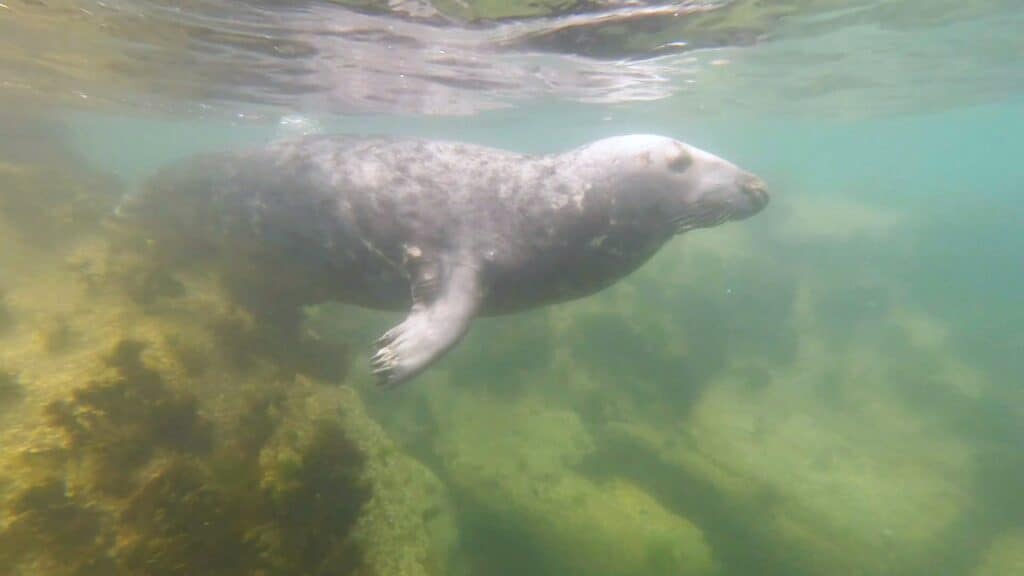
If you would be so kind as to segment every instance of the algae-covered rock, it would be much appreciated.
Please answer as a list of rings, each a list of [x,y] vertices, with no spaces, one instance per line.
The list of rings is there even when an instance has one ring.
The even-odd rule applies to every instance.
[[[144,364],[141,357],[145,344],[135,341],[121,341],[106,360],[109,374],[73,391],[69,400],[53,402],[47,409],[51,423],[66,434],[69,449],[85,459],[99,487],[116,492],[124,490],[133,471],[148,460],[155,451],[202,452],[208,449],[210,441],[208,424],[198,412],[195,396],[168,387],[160,374]]]
[[[537,486],[531,495],[520,494],[510,498],[509,504],[516,507],[503,510],[509,517],[522,519],[542,547],[546,562],[560,573],[627,575],[684,573],[697,575],[715,573],[715,567],[710,550],[700,530],[689,521],[668,511],[656,500],[633,484],[618,480],[596,484],[578,475],[566,474],[549,480],[550,484]],[[494,494],[499,498],[505,494]]]
[[[0,568],[6,571],[30,563],[35,569],[34,574],[81,576],[92,574],[118,574],[105,550],[109,543],[104,530],[102,514],[68,493],[68,488],[62,480],[51,479],[25,489],[14,496],[8,504],[7,517],[0,530]]]
[[[70,399],[51,406],[52,425],[64,435],[68,446],[48,458],[36,456],[8,459],[0,483],[0,567],[49,566],[39,574],[98,574],[152,576],[188,573],[201,576],[318,574],[374,576],[448,574],[448,555],[455,539],[455,528],[444,486],[424,467],[395,449],[381,429],[364,414],[359,397],[350,389],[300,379],[240,393],[237,417],[199,418],[192,397],[173,392],[165,382],[169,376],[142,360],[140,345],[124,341],[105,361],[109,375],[72,392]],[[8,486],[23,487],[2,498]]]
[[[552,574],[712,574],[716,564],[699,528],[686,519],[673,513],[632,483],[615,479],[600,481],[590,479],[573,469],[595,448],[592,439],[576,414],[527,403],[514,406],[487,406],[478,399],[458,410],[459,420],[443,434],[438,448],[451,481],[472,502],[468,514],[477,530],[492,530],[499,525],[506,533],[502,546],[517,540],[532,556],[531,567]],[[488,564],[486,548],[476,560],[489,572],[504,569]]]
[[[165,576],[185,573],[199,575],[241,574],[252,573],[260,567],[256,547],[245,538],[247,516],[238,495],[219,490],[211,477],[201,465],[185,459],[174,458],[156,468],[129,499],[119,517],[117,548],[112,553],[126,573]]]
[[[306,422],[303,398],[273,392],[246,404],[251,410],[234,423],[221,425],[222,443],[208,458],[175,455],[152,467],[119,513],[118,544],[112,555],[129,574],[268,574],[350,574],[361,565],[362,554],[351,538],[353,528],[367,500],[371,487],[363,478],[364,455],[345,434],[338,420],[313,416]]]
[[[965,440],[937,423],[932,415],[915,412],[900,395],[917,378],[928,373],[928,393],[913,400],[942,406],[941,397],[959,394],[941,373],[958,373],[954,358],[938,350],[908,348],[902,355],[888,355],[876,346],[892,347],[883,340],[858,339],[839,354],[829,349],[815,326],[803,325],[795,359],[787,366],[760,362],[734,363],[710,384],[687,418],[674,426],[654,427],[640,421],[611,423],[606,430],[608,446],[619,445],[615,453],[645,475],[634,479],[644,486],[666,485],[669,478],[692,485],[696,499],[679,492],[679,506],[697,511],[700,518],[715,518],[718,531],[713,540],[743,544],[726,549],[726,555],[745,569],[758,565],[778,566],[789,572],[816,574],[841,573],[908,573],[930,566],[969,507],[973,450]],[[903,391],[887,386],[892,369],[900,369]],[[797,302],[798,316],[809,314],[806,302]]]
[[[365,455],[348,436],[337,418],[304,413],[301,400],[285,417],[282,423],[260,451],[260,486],[277,521],[272,525],[258,530],[265,549],[262,556],[279,572],[298,571],[302,573],[349,573],[361,564],[361,552],[348,537],[371,494],[371,485],[364,476]]]
[[[458,538],[453,509],[446,486],[426,466],[400,451],[379,425],[368,416],[361,400],[351,387],[333,388],[327,397],[345,427],[346,433],[365,455],[365,478],[374,491],[354,528],[353,539],[359,546],[365,561],[357,573],[361,576],[423,576],[451,574],[451,560]]]

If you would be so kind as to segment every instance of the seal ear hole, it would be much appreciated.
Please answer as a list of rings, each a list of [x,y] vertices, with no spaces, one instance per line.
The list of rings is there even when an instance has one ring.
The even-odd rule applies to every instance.
[[[667,165],[670,170],[681,173],[686,171],[691,166],[693,159],[690,153],[686,150],[682,148],[676,148],[668,153],[666,160]]]

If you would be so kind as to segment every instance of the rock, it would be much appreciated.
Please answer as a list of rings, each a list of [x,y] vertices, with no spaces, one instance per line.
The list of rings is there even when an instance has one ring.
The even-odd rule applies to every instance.
[[[365,476],[374,491],[354,529],[353,540],[358,543],[364,556],[365,572],[359,574],[386,576],[440,576],[451,574],[450,563],[458,538],[453,509],[446,486],[424,465],[400,451],[379,425],[367,416],[365,409],[354,390],[341,386],[331,392],[347,433],[366,456]]]
[[[573,469],[594,449],[592,440],[576,414],[528,403],[488,407],[478,400],[461,407],[452,427],[443,434],[438,450],[456,491],[470,500],[478,529],[508,531],[499,546],[517,540],[534,555],[530,565],[544,573],[606,575],[675,574],[712,574],[716,570],[712,554],[698,526],[672,512],[635,485],[619,479],[593,480]]]

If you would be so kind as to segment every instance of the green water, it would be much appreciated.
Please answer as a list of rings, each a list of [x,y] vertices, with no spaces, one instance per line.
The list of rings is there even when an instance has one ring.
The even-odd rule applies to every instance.
[[[535,153],[562,151],[600,137],[631,132],[663,133],[716,153],[763,177],[773,201],[755,218],[677,237],[635,274],[594,297],[512,316],[477,320],[465,340],[422,377],[394,391],[376,389],[366,367],[372,341],[400,316],[332,305],[307,310],[303,335],[280,334],[259,324],[199,278],[174,277],[117,253],[104,222],[122,192],[136,191],[155,170],[185,155],[265,141],[283,132],[276,122],[173,118],[38,106],[7,109],[0,153],[0,575],[441,575],[887,575],[1024,576],[1024,200],[1024,106],[1017,83],[993,83],[980,101],[934,103],[938,84],[920,88],[920,104],[868,115],[871,92],[828,102],[830,114],[748,101],[749,76],[732,109],[724,99],[704,114],[682,98],[611,105],[537,101],[466,117],[310,114],[322,130],[451,138]],[[781,65],[769,44],[762,61]],[[997,58],[1002,80],[1014,65]]]

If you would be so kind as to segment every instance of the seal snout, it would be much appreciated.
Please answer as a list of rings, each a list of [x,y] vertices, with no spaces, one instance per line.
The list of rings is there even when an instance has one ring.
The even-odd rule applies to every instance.
[[[747,209],[736,215],[743,218],[751,216],[763,210],[770,200],[766,182],[755,176],[749,175],[741,185],[740,189],[744,196]]]

